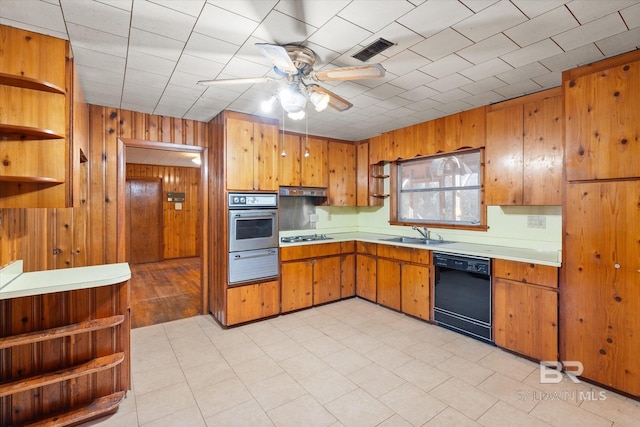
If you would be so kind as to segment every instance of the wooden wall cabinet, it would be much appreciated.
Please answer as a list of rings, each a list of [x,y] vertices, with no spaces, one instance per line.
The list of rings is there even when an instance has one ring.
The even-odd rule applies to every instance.
[[[284,186],[301,186],[326,188],[329,184],[328,157],[328,141],[324,139],[312,137],[308,138],[304,135],[285,133],[279,153],[285,152],[285,156],[280,155],[280,174],[279,185]],[[308,157],[305,157],[305,153],[308,153]]]
[[[329,141],[328,148],[328,206],[356,206],[356,146],[352,143],[346,143],[334,141]]]
[[[560,205],[562,201],[561,185],[563,156],[562,135],[563,100],[561,89],[557,88],[490,106],[487,111],[486,118],[485,178],[485,199],[487,205]]]
[[[369,191],[370,186],[369,183],[369,142],[365,140],[357,143],[356,146],[356,206],[370,206]]]
[[[0,66],[0,208],[60,208],[73,206],[73,161],[78,158],[71,155],[71,144],[70,125],[72,117],[74,70],[70,58],[68,41],[11,27],[0,25],[0,50],[3,54]]]
[[[275,280],[266,282],[227,288],[227,296],[226,325],[231,326],[276,315],[280,313],[280,290],[279,281]]]
[[[377,302],[377,271],[376,262],[377,244],[357,241],[356,244],[356,295],[373,302]]]
[[[254,117],[243,114],[225,111],[224,133],[226,161],[225,170],[226,186],[227,190],[254,190],[277,191],[279,186],[278,179],[278,172],[281,152],[278,148],[278,127],[276,121]]]
[[[493,262],[493,320],[494,340],[497,345],[535,359],[553,361],[558,360],[558,269],[554,267],[496,259]]]
[[[640,164],[637,160],[640,156],[640,122],[639,118],[640,102],[640,51],[633,52],[563,73],[563,84],[565,96],[566,154],[566,177],[568,181],[627,178],[640,178]]]

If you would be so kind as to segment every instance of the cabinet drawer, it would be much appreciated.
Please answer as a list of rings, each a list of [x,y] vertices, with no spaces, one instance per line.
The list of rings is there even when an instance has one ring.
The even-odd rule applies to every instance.
[[[287,261],[301,259],[322,257],[324,256],[337,255],[341,253],[341,243],[324,243],[322,244],[315,244],[286,247],[282,247],[280,251],[281,261]]]
[[[507,279],[515,281],[554,288],[558,288],[558,269],[555,267],[529,263],[504,260],[496,258],[493,262],[493,273],[495,277]]]
[[[378,246],[378,257],[410,262],[428,265],[430,262],[430,251],[421,249],[396,246],[383,244]]]
[[[378,245],[374,243],[362,242],[358,241],[356,244],[356,249],[357,253],[373,255],[375,256],[377,253],[377,247]]]
[[[356,241],[348,241],[346,242],[341,242],[340,245],[340,252],[343,253],[352,253],[356,251],[355,242]]]

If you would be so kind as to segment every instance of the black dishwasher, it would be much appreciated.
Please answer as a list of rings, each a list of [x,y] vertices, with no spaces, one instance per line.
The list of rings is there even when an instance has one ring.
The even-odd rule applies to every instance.
[[[493,343],[491,311],[492,304],[491,277],[490,269],[491,265],[490,259],[434,252],[433,261],[435,268],[434,303],[434,319],[439,325],[489,343]]]

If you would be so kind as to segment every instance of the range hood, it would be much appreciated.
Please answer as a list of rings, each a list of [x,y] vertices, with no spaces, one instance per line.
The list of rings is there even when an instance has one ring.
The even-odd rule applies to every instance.
[[[279,189],[279,196],[296,196],[319,197],[327,197],[327,188],[309,187],[282,187],[282,185]]]

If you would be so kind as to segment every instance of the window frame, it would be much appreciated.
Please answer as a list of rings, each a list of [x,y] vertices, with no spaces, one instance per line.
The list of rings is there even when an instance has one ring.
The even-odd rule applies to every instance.
[[[390,225],[396,225],[409,226],[414,225],[422,227],[426,227],[473,230],[480,231],[487,230],[485,196],[485,187],[484,183],[485,175],[485,164],[484,147],[478,148],[465,148],[450,152],[441,152],[436,154],[424,156],[419,156],[409,159],[398,160],[391,163],[390,168]],[[399,199],[401,188],[399,182],[400,164],[408,163],[414,161],[432,158],[437,158],[457,155],[475,151],[480,153],[480,167],[479,176],[480,180],[479,197],[479,206],[480,224],[475,224],[450,222],[428,221],[404,221],[399,219]]]

